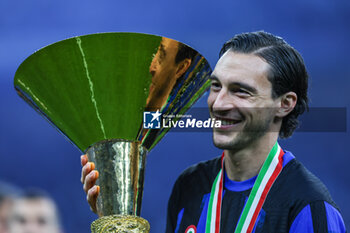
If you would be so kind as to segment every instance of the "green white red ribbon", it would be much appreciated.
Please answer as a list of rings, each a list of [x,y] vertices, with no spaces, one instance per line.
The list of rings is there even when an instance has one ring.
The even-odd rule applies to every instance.
[[[283,151],[276,141],[262,167],[255,182],[244,208],[240,218],[236,227],[235,233],[252,232],[254,228],[257,218],[270,189],[280,173],[283,166]],[[224,153],[221,159],[221,165],[222,167],[213,183],[209,201],[205,233],[220,233],[220,225],[221,211],[223,187],[223,161]]]

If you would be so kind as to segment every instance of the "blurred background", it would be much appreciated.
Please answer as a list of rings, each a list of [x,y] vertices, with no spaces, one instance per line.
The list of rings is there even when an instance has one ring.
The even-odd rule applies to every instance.
[[[46,190],[56,201],[61,214],[65,233],[85,233],[90,231],[90,224],[96,217],[90,210],[80,183],[80,152],[17,95],[13,87],[13,79],[17,68],[21,62],[35,51],[47,45],[73,36],[101,32],[140,32],[161,35],[186,43],[204,55],[214,69],[222,44],[237,33],[262,30],[281,36],[303,55],[311,79],[309,93],[312,107],[350,107],[350,47],[349,43],[350,31],[350,2],[345,0],[328,0],[308,1],[296,0],[292,2],[280,1],[203,1],[128,1],[103,0],[99,1],[85,0],[70,1],[20,0],[1,0],[0,5],[0,104],[1,108],[0,123],[0,180],[13,184],[22,188],[37,187]],[[217,156],[222,153],[213,146],[211,133],[182,133],[170,131],[148,156],[142,214],[151,223],[151,232],[164,232],[165,228],[167,201],[176,178],[185,168],[197,162]],[[291,139],[279,141],[283,148],[289,150],[326,184],[336,202],[341,209],[346,225],[350,228],[350,207],[349,203],[350,183],[349,163],[350,155],[346,147],[350,140],[348,128],[346,132],[332,133],[295,133]],[[194,106],[205,107],[207,94]]]

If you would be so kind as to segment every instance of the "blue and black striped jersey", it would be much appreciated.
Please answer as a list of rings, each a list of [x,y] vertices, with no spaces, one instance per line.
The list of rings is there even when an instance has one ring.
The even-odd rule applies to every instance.
[[[328,232],[341,233],[346,232],[344,223],[338,208],[332,199],[325,185],[299,162],[294,157],[290,152],[286,151],[283,158],[283,170],[273,185],[261,210],[254,228],[254,232],[276,233],[283,232],[305,232],[309,233],[313,232],[318,233]],[[191,232],[204,233],[205,229],[209,198],[212,184],[221,167],[220,162],[220,157],[215,159],[197,164],[185,170],[179,177],[174,186],[168,205],[168,211],[166,233],[176,233]],[[224,189],[222,203],[220,230],[223,233],[234,232],[237,223],[255,181],[256,177],[250,179],[242,182],[231,181],[225,174],[224,183]]]

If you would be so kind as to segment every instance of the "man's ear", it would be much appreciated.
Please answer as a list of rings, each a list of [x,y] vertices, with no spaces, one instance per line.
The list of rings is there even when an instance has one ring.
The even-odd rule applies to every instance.
[[[288,115],[294,108],[297,102],[297,97],[296,93],[292,92],[287,92],[278,98],[280,102],[280,105],[276,114],[276,116],[282,118]]]
[[[191,64],[191,59],[187,58],[186,58],[180,62],[177,67],[176,73],[175,76],[176,74],[176,79],[180,78],[187,70]]]

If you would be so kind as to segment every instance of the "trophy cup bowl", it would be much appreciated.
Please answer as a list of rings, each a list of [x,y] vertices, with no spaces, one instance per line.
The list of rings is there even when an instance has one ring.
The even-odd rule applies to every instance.
[[[211,72],[208,62],[197,52],[188,46],[174,40],[159,36],[136,33],[100,33],[70,38],[45,47],[32,54],[20,65],[15,75],[14,83],[17,93],[74,145],[82,152],[87,153],[89,161],[93,162],[100,175],[96,183],[101,187],[97,202],[97,212],[99,217],[91,226],[92,232],[149,232],[150,227],[147,221],[140,217],[146,157],[148,153],[170,129],[161,127],[159,115],[164,114],[173,115],[185,113],[208,88],[210,83],[208,79]],[[153,120],[158,120],[158,126],[153,127],[153,123],[145,124],[143,117],[147,114],[156,114]],[[174,63],[167,64],[163,61],[165,54],[172,57]],[[173,67],[177,72],[164,71],[164,67]]]

